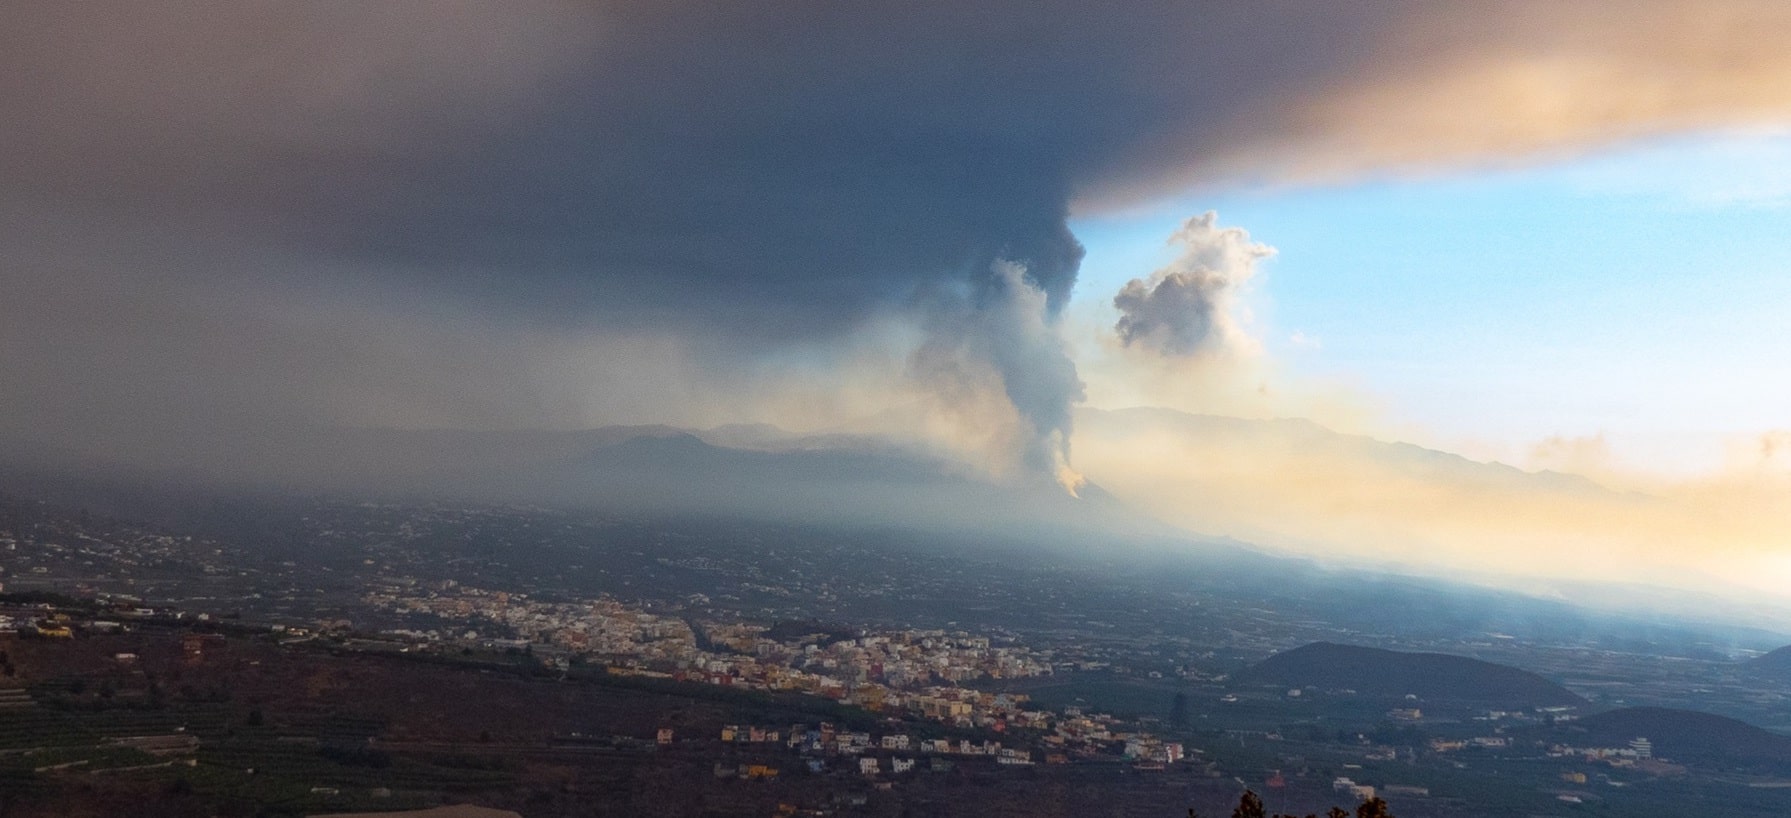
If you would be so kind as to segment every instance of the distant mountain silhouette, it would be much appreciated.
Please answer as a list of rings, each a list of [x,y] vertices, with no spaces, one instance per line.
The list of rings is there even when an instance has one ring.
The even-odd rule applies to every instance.
[[[1610,711],[1568,723],[1561,740],[1576,746],[1625,746],[1633,738],[1644,737],[1651,741],[1655,756],[1694,766],[1791,768],[1791,736],[1780,735],[1732,718],[1702,712],[1658,707],[1637,707]]]
[[[739,516],[752,519],[899,527],[1076,548],[1135,539],[1160,540],[1187,536],[1128,506],[1094,484],[1083,485],[1074,497],[1045,475],[994,475],[915,445],[860,435],[799,436],[766,426],[733,426],[704,431],[646,424],[565,431],[498,431],[357,429],[309,430],[301,440],[269,439],[269,451],[279,451],[276,476],[260,481],[283,489],[357,491],[384,497],[457,498],[606,511]]]
[[[1464,702],[1511,707],[1586,704],[1584,699],[1557,684],[1528,671],[1465,657],[1432,653],[1413,653],[1320,642],[1279,653],[1232,676],[1240,684],[1269,684],[1288,687],[1314,687],[1330,690],[1353,690],[1362,695],[1397,697],[1415,695],[1425,702]]]
[[[868,439],[787,440],[780,448],[739,448],[711,444],[702,433],[656,431],[597,446],[569,447],[564,457],[512,470],[505,481],[562,502],[766,516],[848,520],[883,524],[932,525],[968,530],[1001,530],[1018,535],[1097,535],[1104,539],[1169,535],[1172,531],[1122,503],[1096,485],[1084,484],[1074,498],[1052,480],[1039,477],[990,478],[946,459]]]
[[[1646,500],[1641,496],[1616,492],[1581,476],[1552,471],[1527,471],[1503,463],[1477,461],[1461,455],[1404,442],[1383,441],[1368,436],[1338,432],[1309,420],[1296,418],[1252,419],[1190,413],[1159,407],[1138,407],[1114,410],[1078,409],[1078,427],[1113,435],[1145,431],[1174,434],[1179,440],[1212,442],[1245,451],[1284,453],[1303,458],[1333,458],[1333,462],[1352,464],[1365,477],[1383,478],[1398,476],[1427,481],[1445,481],[1484,488],[1572,495],[1630,501]]]
[[[1744,671],[1750,675],[1774,679],[1791,684],[1791,646],[1784,646],[1749,661],[1744,667]]]

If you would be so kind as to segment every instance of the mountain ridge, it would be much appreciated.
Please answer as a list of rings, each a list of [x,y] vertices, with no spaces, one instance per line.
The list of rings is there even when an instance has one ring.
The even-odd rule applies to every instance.
[[[1451,654],[1406,652],[1320,641],[1278,653],[1233,675],[1234,683],[1354,691],[1359,695],[1402,698],[1415,695],[1420,702],[1467,702],[1525,708],[1557,705],[1584,706],[1587,700],[1540,675],[1509,666]]]

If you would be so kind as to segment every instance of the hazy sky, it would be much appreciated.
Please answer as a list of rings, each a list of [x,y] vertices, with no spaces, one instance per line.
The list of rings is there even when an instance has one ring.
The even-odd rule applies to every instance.
[[[1536,555],[1589,539],[1575,524],[1612,518],[1548,500],[1522,531],[1472,524],[1503,498],[1464,490],[1416,519],[1394,489],[1342,509],[1335,480],[1262,505],[1264,518],[1298,511],[1293,530],[1207,515],[1172,491],[1198,466],[1078,432],[1077,407],[1160,406],[1249,417],[1292,416],[1529,467],[1560,468],[1663,499],[1673,543],[1593,537],[1651,577],[1720,557],[1729,576],[1784,556],[1787,401],[1779,326],[1791,303],[1785,246],[1791,98],[1791,8],[1779,2],[1141,3],[1118,13],[1092,3],[975,4],[416,2],[10,4],[0,11],[0,373],[0,443],[71,459],[186,468],[266,445],[270,431],[332,426],[574,428],[613,423],[771,422],[790,429],[871,431],[935,445],[1000,479],[1046,475],[1073,491],[1092,462],[1136,486],[1134,501],[1196,530],[1482,567],[1500,547]],[[1693,536],[1713,515],[1731,524],[1719,538]],[[1263,472],[1262,492],[1293,491]]]
[[[1791,426],[1791,378],[1785,377],[1786,319],[1791,309],[1791,208],[1791,134],[1739,131],[1648,140],[1518,169],[1471,170],[1333,185],[1202,191],[1126,214],[1089,216],[1072,224],[1089,249],[1080,286],[1090,293],[1107,292],[1168,257],[1164,239],[1186,215],[1209,208],[1278,251],[1246,299],[1267,354],[1283,364],[1282,377],[1347,387],[1377,413],[1371,428],[1523,465],[1547,439],[1604,437],[1615,455],[1634,467],[1679,472],[1718,468],[1730,457],[1729,444]]]
[[[1146,427],[1119,432],[1112,420],[1083,429],[1080,465],[1102,484],[1183,525],[1301,551],[1409,567],[1441,564],[1475,576],[1588,578],[1710,588],[1740,585],[1785,602],[1791,594],[1791,383],[1785,376],[1785,323],[1791,304],[1791,201],[1791,133],[1753,127],[1633,141],[1517,167],[1465,168],[1327,184],[1198,190],[1118,213],[1094,213],[1071,221],[1089,249],[1078,288],[1107,293],[1146,271],[1174,265],[1185,250],[1167,239],[1190,214],[1209,208],[1264,250],[1229,301],[1245,343],[1182,368],[1143,368],[1101,337],[1122,315],[1114,303],[1081,299],[1071,311],[1092,406],[1160,405],[1249,417],[1310,417],[1335,428],[1515,465],[1584,475],[1612,492],[1505,484],[1495,472],[1473,474],[1286,437],[1216,439]]]

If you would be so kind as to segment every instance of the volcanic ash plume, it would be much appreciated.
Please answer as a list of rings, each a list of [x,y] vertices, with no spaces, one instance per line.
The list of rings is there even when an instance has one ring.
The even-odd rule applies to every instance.
[[[1027,267],[1013,261],[997,261],[991,266],[989,278],[974,293],[936,304],[927,342],[914,355],[911,368],[926,390],[965,424],[1008,424],[1014,427],[1010,434],[1000,435],[991,455],[999,462],[1010,460],[1025,474],[1049,476],[1074,497],[1084,480],[1070,465],[1070,445],[1073,406],[1084,398],[1084,388],[1062,339],[1047,287],[1036,280]],[[1001,403],[1003,419],[974,409]],[[999,396],[993,395],[993,384],[1000,384]]]

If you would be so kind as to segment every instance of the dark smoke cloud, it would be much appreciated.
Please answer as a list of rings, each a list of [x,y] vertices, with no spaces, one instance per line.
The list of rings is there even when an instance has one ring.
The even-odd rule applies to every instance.
[[[325,310],[286,308],[295,294],[389,303],[408,289],[426,304],[451,299],[434,334],[486,332],[467,315],[506,314],[525,323],[679,335],[716,369],[784,345],[837,337],[890,312],[933,316],[934,346],[980,358],[1031,432],[1022,458],[1040,470],[1063,467],[1079,382],[1052,324],[1073,290],[1082,249],[1064,224],[1076,190],[1131,165],[1166,135],[1210,133],[1209,120],[1279,82],[1332,66],[1319,44],[1342,30],[1369,26],[1380,11],[1347,14],[1320,30],[1299,7],[1152,4],[1113,14],[1079,4],[948,4],[892,10],[829,2],[777,4],[539,3],[523,8],[458,3],[13,5],[0,14],[0,234],[34,251],[3,260],[36,287],[55,290],[54,280],[159,282],[81,313],[80,299],[57,298],[56,333],[19,332],[0,373],[45,386],[36,405],[7,415],[9,431],[26,433],[74,399],[93,430],[129,417],[133,435],[149,416],[177,426],[194,406],[241,420],[351,422],[372,378],[343,346]],[[393,340],[418,369],[393,381],[422,405],[494,370],[414,353],[415,337]],[[8,298],[0,320],[30,326],[29,304]],[[131,373],[87,378],[71,393],[54,372]],[[151,387],[107,392],[107,381]],[[215,349],[194,337],[216,327]],[[1243,31],[1272,32],[1245,46]]]
[[[298,256],[372,262],[386,274],[572,310],[605,309],[607,319],[659,322],[669,313],[767,336],[835,329],[940,285],[986,279],[995,260],[1020,262],[1057,308],[1069,297],[1080,252],[1063,224],[1074,190],[1165,131],[1202,126],[1185,93],[1220,110],[1250,92],[1241,77],[1281,75],[1303,60],[1280,42],[1251,56],[1225,34],[1285,19],[1285,11],[1210,13],[1171,3],[1112,16],[1073,6],[951,6],[895,13],[842,3],[546,5],[506,15],[472,5],[324,4],[238,6],[13,7],[5,28],[5,167],[14,201],[96,216],[182,217],[194,228],[275,245]],[[1240,58],[1208,91],[1185,71],[1188,58]]]
[[[190,410],[225,411],[252,429],[257,418],[335,422],[402,417],[446,404],[477,403],[460,421],[533,423],[543,412],[510,377],[528,357],[488,324],[677,337],[701,371],[726,371],[796,345],[828,345],[891,315],[939,316],[936,347],[979,356],[1036,435],[1025,449],[1063,453],[1077,381],[1051,325],[1074,289],[1080,249],[1064,223],[1074,200],[1178,185],[1215,155],[1242,156],[1297,135],[1379,145],[1381,130],[1358,128],[1343,91],[1409,76],[1409,53],[1478,78],[1480,63],[1452,58],[1487,37],[1482,17],[1508,22],[1481,56],[1522,55],[1533,30],[1551,54],[1561,50],[1547,4],[1415,8],[1390,2],[1129,3],[1123,10],[1058,0],[880,5],[835,2],[303,3],[11,3],[0,14],[0,276],[52,290],[53,315],[24,297],[0,298],[0,326],[53,326],[49,334],[14,329],[0,363],[0,379],[44,387],[10,390],[0,421],[7,436],[41,436],[44,418],[63,419],[66,440],[152,418],[202,434]],[[325,302],[362,305],[354,336],[387,346],[360,365]],[[1037,322],[1016,320],[1005,263],[1043,295]],[[652,388],[667,374],[645,364],[604,387],[613,394]],[[1736,24],[1758,54],[1781,51],[1770,26]],[[103,311],[53,284],[61,278],[98,290]],[[55,373],[124,372],[129,378],[84,377],[76,390]],[[490,338],[504,349],[487,355],[448,355]],[[1615,33],[1590,53],[1630,54]],[[1342,99],[1341,113],[1307,102]],[[1398,162],[1397,143],[1373,161]],[[1423,142],[1449,146],[1453,131]]]
[[[1274,254],[1273,248],[1251,241],[1247,232],[1239,228],[1218,228],[1216,213],[1210,211],[1186,221],[1170,240],[1182,247],[1182,255],[1173,263],[1144,279],[1129,280],[1112,301],[1122,315],[1114,327],[1123,345],[1149,349],[1166,356],[1187,357],[1250,341],[1233,312],[1239,292],[1256,275],[1258,262]]]

